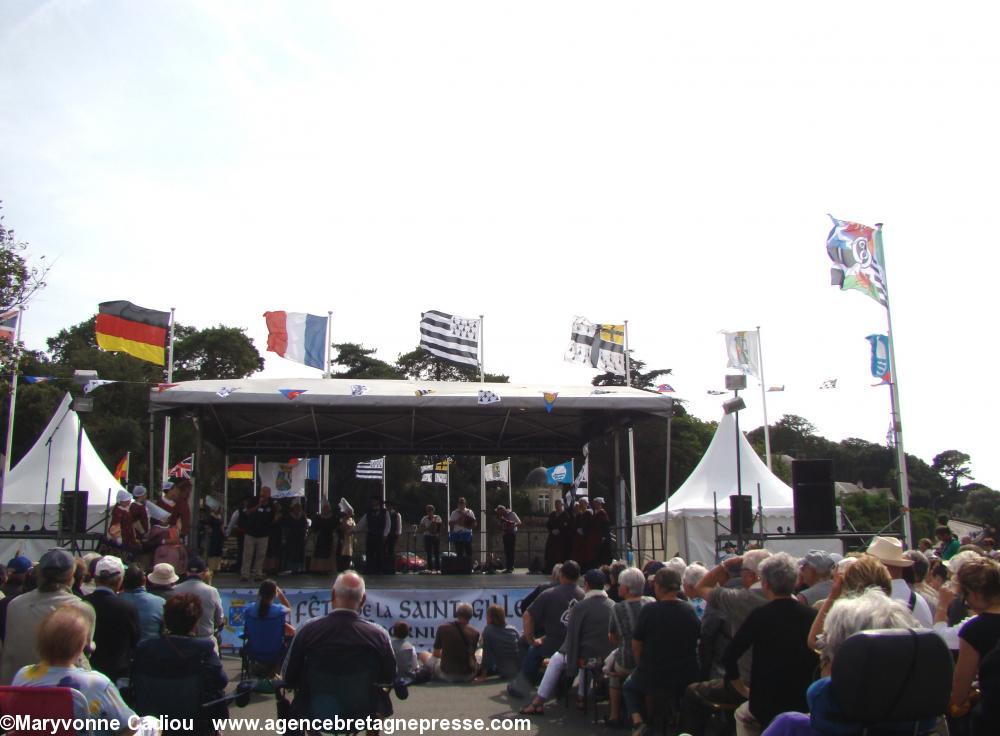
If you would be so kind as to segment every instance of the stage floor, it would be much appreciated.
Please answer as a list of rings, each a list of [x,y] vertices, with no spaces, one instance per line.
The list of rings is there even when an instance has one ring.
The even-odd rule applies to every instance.
[[[411,573],[407,574],[364,576],[367,588],[371,590],[415,590],[491,588],[534,588],[547,580],[548,576],[537,574],[527,574],[527,569],[519,569],[512,573],[453,575]],[[280,587],[288,590],[309,589],[331,589],[333,575],[297,574],[271,576]],[[213,585],[220,589],[256,589],[259,585],[251,582],[240,582],[238,573],[221,573],[214,576]]]

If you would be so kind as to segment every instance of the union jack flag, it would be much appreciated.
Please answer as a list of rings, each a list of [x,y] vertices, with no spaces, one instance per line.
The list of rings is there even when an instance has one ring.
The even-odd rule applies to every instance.
[[[181,478],[190,478],[193,471],[194,459],[192,455],[182,460],[168,470],[168,477]]]

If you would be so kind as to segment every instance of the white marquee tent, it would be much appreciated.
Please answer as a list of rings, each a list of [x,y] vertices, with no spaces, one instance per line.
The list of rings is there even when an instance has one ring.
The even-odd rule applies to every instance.
[[[687,561],[700,561],[710,567],[716,559],[713,492],[717,500],[720,523],[729,528],[729,496],[737,494],[735,415],[725,415],[720,422],[716,432],[703,457],[686,481],[669,498],[666,550],[668,559],[676,552]],[[741,431],[739,437],[742,493],[751,497],[754,513],[758,508],[758,484],[765,532],[776,533],[778,525],[790,529],[793,524],[793,497],[791,488],[770,471],[751,446]],[[637,524],[663,523],[664,503],[635,519]],[[783,543],[769,547],[782,548],[792,552],[797,544]],[[754,527],[755,532],[759,531],[759,521]],[[815,546],[807,543],[805,549]]]
[[[10,471],[3,490],[2,507],[0,511],[0,529],[9,530],[13,525],[18,532],[27,527],[34,532],[44,526],[50,530],[58,528],[58,507],[62,488],[74,490],[77,455],[77,438],[80,418],[71,407],[71,395],[67,393],[44,431],[26,455]],[[122,488],[101,460],[84,430],[82,438],[80,457],[81,462],[80,489],[89,492],[87,519],[88,528],[100,521],[106,512],[109,494],[113,505],[117,492]],[[55,543],[50,539],[0,540],[0,560],[6,561],[18,550],[35,560]]]

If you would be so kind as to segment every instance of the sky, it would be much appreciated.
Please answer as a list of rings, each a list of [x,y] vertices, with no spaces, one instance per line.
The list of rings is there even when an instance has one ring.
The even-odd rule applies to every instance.
[[[994,6],[969,4],[843,2],[834,7],[802,2],[681,4],[569,2],[323,2],[50,0],[0,3],[0,194],[6,224],[52,265],[47,288],[34,299],[22,325],[27,347],[44,349],[46,337],[94,315],[98,302],[117,299],[175,312],[182,324],[243,326],[263,353],[266,309],[332,314],[333,341],[363,343],[389,362],[417,345],[420,313],[429,308],[484,320],[484,367],[521,383],[588,384],[596,370],[562,361],[574,317],[629,325],[630,348],[647,366],[674,370],[666,379],[699,418],[719,419],[726,368],[722,329],[761,329],[765,383],[786,388],[767,397],[768,420],[790,413],[807,417],[823,436],[885,442],[890,420],[888,389],[872,386],[867,335],[886,331],[886,311],[872,299],[829,286],[828,217],[883,224],[905,449],[927,461],[946,448],[970,453],[975,480],[1000,488],[1000,454],[995,452],[994,315],[1000,68]],[[264,376],[316,376],[320,373],[268,353]],[[759,385],[751,378],[741,425],[754,428],[764,420]]]

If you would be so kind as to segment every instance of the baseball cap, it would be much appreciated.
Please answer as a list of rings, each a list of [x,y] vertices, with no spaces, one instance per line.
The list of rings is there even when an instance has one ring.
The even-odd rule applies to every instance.
[[[112,577],[124,575],[124,566],[121,559],[111,555],[107,555],[98,560],[94,571],[95,577]]]
[[[39,569],[44,571],[65,572],[72,570],[75,566],[75,562],[71,553],[64,549],[58,548],[53,548],[44,553],[39,561]]]
[[[821,573],[829,573],[833,568],[836,562],[829,552],[822,550],[810,550],[799,562],[800,567],[807,565]]]
[[[28,572],[33,566],[33,562],[28,557],[21,555],[17,555],[8,562],[6,566],[7,568],[17,574],[23,574]]]
[[[584,576],[584,580],[591,590],[601,590],[608,582],[607,577],[600,569],[593,569],[586,572]]]
[[[195,556],[189,559],[186,572],[199,574],[203,572],[207,569],[207,565],[202,558]]]

